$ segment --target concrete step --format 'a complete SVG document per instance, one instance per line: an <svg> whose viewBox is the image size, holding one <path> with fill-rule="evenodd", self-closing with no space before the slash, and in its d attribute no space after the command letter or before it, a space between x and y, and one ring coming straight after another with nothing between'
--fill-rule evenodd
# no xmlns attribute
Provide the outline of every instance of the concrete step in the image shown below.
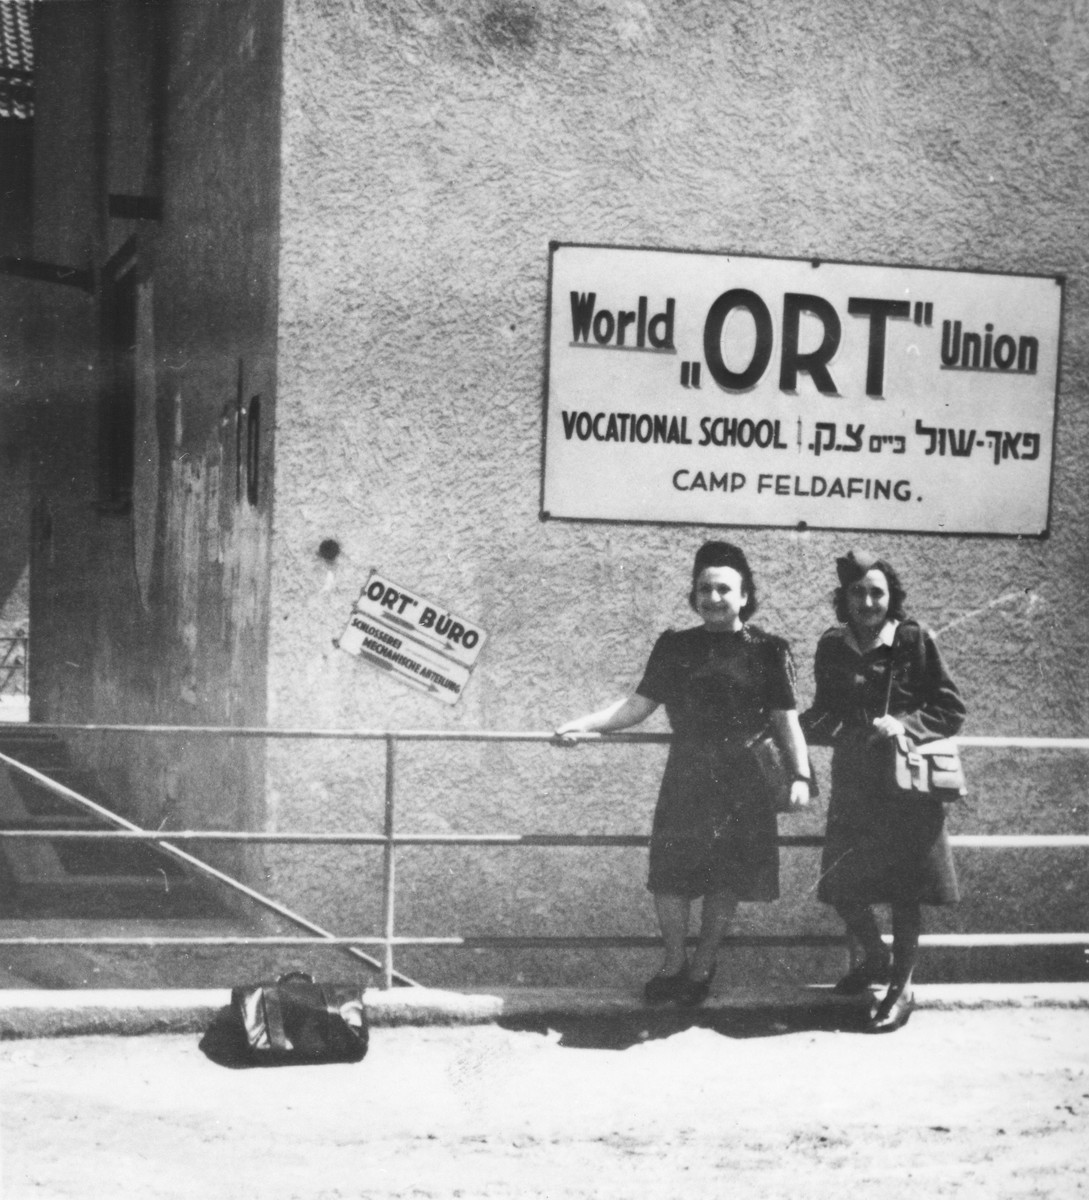
<svg viewBox="0 0 1089 1200"><path fill-rule="evenodd" d="M0 913L24 916L141 916L163 918L216 914L221 907L204 879L149 842L35 838L0 840ZM0 766L0 828L36 831L110 829L114 826L13 767ZM0 750L112 811L118 807L92 774L73 765L64 742L51 735L1 731Z"/></svg>
<svg viewBox="0 0 1089 1200"><path fill-rule="evenodd" d="M22 814L0 816L0 830L39 830L54 829L63 831L80 829L93 830L106 830L114 827L100 818L90 814L74 813Z"/></svg>
<svg viewBox="0 0 1089 1200"><path fill-rule="evenodd" d="M27 812L44 815L83 812L78 803L50 788L44 784L9 767L8 772L11 783ZM116 806L112 796L100 785L94 774L67 766L44 766L37 769L50 779L103 807L113 810Z"/></svg>
<svg viewBox="0 0 1089 1200"><path fill-rule="evenodd" d="M712 1024L733 1014L762 1018L767 1032L781 1034L794 1029L829 1027L837 1012L847 1019L861 1001L845 1000L807 988L719 995L706 1007L684 1014L649 1011L634 997L607 991L489 989L485 995L424 988L397 988L387 992L368 987L363 998L371 1026L499 1024L516 1029L571 1029L573 1022L628 1023L634 1030L634 1040L643 1040L654 1023L672 1022L679 1028ZM70 991L0 989L0 1038L101 1034L202 1033L230 1001L230 987L159 989L147 984L141 988L98 990L92 986ZM1089 985L1043 983L1015 985L953 985L916 988L917 1008L938 1012L996 1009L1089 1009Z"/></svg>
<svg viewBox="0 0 1089 1200"><path fill-rule="evenodd" d="M220 908L203 885L180 876L165 887L163 879L149 876L85 875L74 877L18 880L13 889L0 898L0 915L25 918L76 917L169 919L215 914Z"/></svg>
<svg viewBox="0 0 1089 1200"><path fill-rule="evenodd" d="M26 988L225 988L269 978L297 969L317 978L374 981L377 973L335 946L170 944L173 939L231 939L272 935L259 916L230 918L195 915L151 920L145 917L13 918L0 916L0 990ZM136 945L90 945L94 939L144 939ZM291 927L279 930L276 935L291 939L300 932ZM83 945L48 944L50 939L81 940Z"/></svg>
<svg viewBox="0 0 1089 1200"><path fill-rule="evenodd" d="M133 946L0 944L0 991L25 988L159 988L224 986L293 969L296 958L285 951L251 953L239 947L137 945ZM79 918L17 917L0 917L0 939L31 940L37 939L168 938L214 938L243 936L261 932L241 921L192 915L154 920L143 917L85 915ZM327 953L324 964L327 973L330 966ZM323 965L309 967L320 974Z"/></svg>
<svg viewBox="0 0 1089 1200"><path fill-rule="evenodd" d="M0 752L22 762L36 770L44 771L52 767L63 767L71 765L71 756L67 745L60 739L54 735L21 730L14 732L4 729L0 731Z"/></svg>

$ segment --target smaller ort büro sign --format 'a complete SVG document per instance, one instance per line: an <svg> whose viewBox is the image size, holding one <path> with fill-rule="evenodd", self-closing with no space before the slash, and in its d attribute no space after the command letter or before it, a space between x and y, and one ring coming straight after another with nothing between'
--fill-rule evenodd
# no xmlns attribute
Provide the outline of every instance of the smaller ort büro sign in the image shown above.
<svg viewBox="0 0 1089 1200"><path fill-rule="evenodd" d="M399 680L419 688L448 704L456 703L468 681L487 634L476 624L449 611L444 605L428 599L374 572L363 588L338 643L339 647L394 675Z"/></svg>

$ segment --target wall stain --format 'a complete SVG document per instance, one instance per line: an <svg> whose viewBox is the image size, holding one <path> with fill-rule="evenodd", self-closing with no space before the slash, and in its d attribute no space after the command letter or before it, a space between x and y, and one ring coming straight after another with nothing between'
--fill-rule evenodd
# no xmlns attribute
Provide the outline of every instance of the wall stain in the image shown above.
<svg viewBox="0 0 1089 1200"><path fill-rule="evenodd" d="M540 19L536 7L531 4L500 1L484 15L482 23L485 40L499 50L534 50L540 33Z"/></svg>

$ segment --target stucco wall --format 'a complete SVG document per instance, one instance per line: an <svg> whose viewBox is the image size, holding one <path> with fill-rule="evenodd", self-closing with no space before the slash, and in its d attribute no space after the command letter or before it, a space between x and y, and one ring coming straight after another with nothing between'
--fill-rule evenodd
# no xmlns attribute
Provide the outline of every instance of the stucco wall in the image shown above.
<svg viewBox="0 0 1089 1200"><path fill-rule="evenodd" d="M656 632L693 621L684 603L692 551L709 533L744 545L757 573L763 626L790 636L808 700L815 640L831 621L832 558L855 542L881 547L903 570L913 614L940 631L950 667L969 701L968 734L1083 734L1087 729L1086 490L1086 219L1089 32L1073 5L1005 0L987 4L811 2L446 0L421 6L362 0L288 0L285 22L278 452L269 663L270 723L329 727L541 730L620 696L636 682ZM1066 312L1051 533L1048 541L539 522L538 513L548 242L554 239L1067 275ZM399 754L398 793L404 829L645 832L662 760L660 749L415 746ZM399 929L414 933L652 933L642 850L462 850L401 852ZM332 646L371 567L477 620L491 635L465 696L452 710L396 683ZM1084 855L961 852L966 902L931 918L938 930L1083 929L1087 918ZM1085 832L1087 764L1079 758L976 751L968 754L975 799L951 817L956 832ZM377 828L382 804L381 749L334 743L275 749L269 779L270 823L283 828ZM622 980L642 978L649 954L417 954L400 961L430 979ZM365 851L322 859L318 872L287 850L269 859L274 886L342 928L375 918L378 856ZM742 911L744 930L835 929L813 898L816 852L785 851L783 902ZM820 830L818 813L781 822L792 833ZM332 567L315 553L327 537L343 547ZM934 955L930 970L967 970Z"/></svg>

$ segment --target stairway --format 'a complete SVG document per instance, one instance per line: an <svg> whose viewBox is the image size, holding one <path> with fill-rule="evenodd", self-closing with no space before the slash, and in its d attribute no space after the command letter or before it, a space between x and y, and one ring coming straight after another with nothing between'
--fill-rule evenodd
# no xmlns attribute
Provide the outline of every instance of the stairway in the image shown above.
<svg viewBox="0 0 1089 1200"><path fill-rule="evenodd" d="M185 918L212 915L215 911L205 883L167 853L150 843L64 840L0 839L0 918ZM103 830L115 827L18 770L0 763L0 830ZM93 774L74 767L66 744L54 735L16 726L0 730L0 751L108 809L116 810L116 802L106 795Z"/></svg>
<svg viewBox="0 0 1089 1200"><path fill-rule="evenodd" d="M297 932L291 925L282 930L256 910L247 918L228 908L217 885L150 842L52 840L46 839L0 839L0 939L209 938ZM273 978L285 970L305 970L318 975L339 964L341 954L328 949L188 945L0 945L0 988L189 988L228 987L240 981ZM0 762L0 830L105 830L117 827L14 768ZM115 813L118 805L91 772L77 768L62 738L24 726L0 724L0 752Z"/></svg>

